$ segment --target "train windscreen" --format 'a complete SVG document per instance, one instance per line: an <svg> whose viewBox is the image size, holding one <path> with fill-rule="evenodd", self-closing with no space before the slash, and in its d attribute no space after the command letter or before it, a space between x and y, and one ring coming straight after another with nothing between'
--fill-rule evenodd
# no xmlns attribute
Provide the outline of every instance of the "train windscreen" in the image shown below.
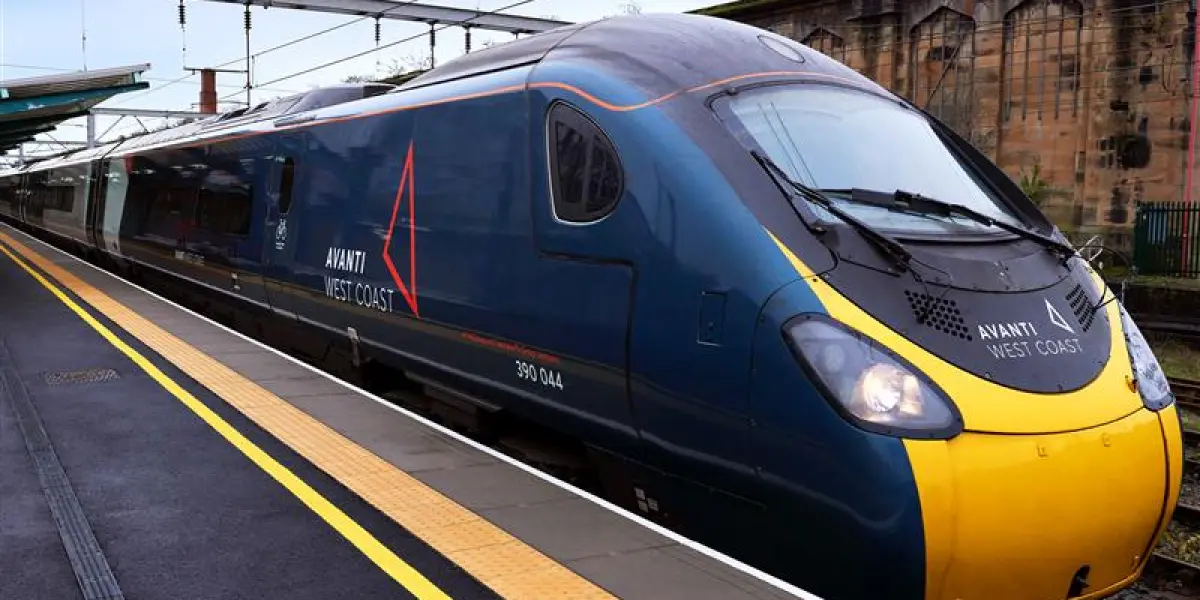
<svg viewBox="0 0 1200 600"><path fill-rule="evenodd" d="M752 88L721 100L718 108L747 146L765 154L794 180L822 191L841 208L876 228L936 234L947 233L995 232L996 228L964 218L899 212L878 206L854 201L853 189L890 194L900 191L966 206L990 217L1016 225L1022 225L985 186L946 147L924 116L894 101L868 93L834 86L789 84ZM830 216L819 206L813 205L813 210L824 219Z"/></svg>

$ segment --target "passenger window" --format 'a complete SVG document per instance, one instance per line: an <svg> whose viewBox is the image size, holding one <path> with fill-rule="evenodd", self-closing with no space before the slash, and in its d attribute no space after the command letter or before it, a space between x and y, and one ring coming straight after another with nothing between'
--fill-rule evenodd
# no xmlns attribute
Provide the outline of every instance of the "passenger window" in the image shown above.
<svg viewBox="0 0 1200 600"><path fill-rule="evenodd" d="M553 144L550 150L550 167L553 185L553 204L555 216L562 221L581 223L599 220L614 210L623 191L623 172L614 146L598 126L577 109L562 103L557 103L550 109L548 130L553 136Z"/></svg>
<svg viewBox="0 0 1200 600"><path fill-rule="evenodd" d="M200 188L196 215L197 227L219 235L245 236L249 234L251 210L251 193L249 189L226 189L220 190Z"/></svg>
<svg viewBox="0 0 1200 600"><path fill-rule="evenodd" d="M287 157L284 162L282 168L280 187L278 202L279 210L280 215L286 215L289 211L292 200L293 193L294 175L295 166L293 158Z"/></svg>

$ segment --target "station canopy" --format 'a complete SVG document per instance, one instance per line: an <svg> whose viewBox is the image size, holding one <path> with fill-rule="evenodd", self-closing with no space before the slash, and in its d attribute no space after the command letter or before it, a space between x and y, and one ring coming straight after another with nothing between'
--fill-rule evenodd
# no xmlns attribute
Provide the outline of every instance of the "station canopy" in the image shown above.
<svg viewBox="0 0 1200 600"><path fill-rule="evenodd" d="M150 84L141 80L141 74L150 68L149 63L98 70L82 71L22 79L0 80L0 154L6 153L39 134L51 131L64 121L85 115L94 106L118 94L148 88Z"/></svg>

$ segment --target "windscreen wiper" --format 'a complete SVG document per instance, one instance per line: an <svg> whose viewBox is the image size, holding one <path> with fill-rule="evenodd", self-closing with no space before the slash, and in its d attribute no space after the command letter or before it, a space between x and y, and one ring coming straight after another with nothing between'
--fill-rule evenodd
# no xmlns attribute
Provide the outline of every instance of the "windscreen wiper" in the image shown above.
<svg viewBox="0 0 1200 600"><path fill-rule="evenodd" d="M1013 234L1038 243L1046 248L1059 254L1065 260L1076 254L1075 250L1068 245L1057 240L1028 229L999 220L966 206L926 197L916 193L898 189L891 193L879 191L854 188L849 190L825 190L829 192L849 193L853 202L878 206L895 210L904 210L919 214L934 215L946 217L959 216L965 217L984 225L996 227Z"/></svg>
<svg viewBox="0 0 1200 600"><path fill-rule="evenodd" d="M902 244L890 236L875 229L839 208L826 196L816 189L794 180L778 165L770 158L756 150L751 150L752 156L765 168L777 178L786 183L792 189L788 196L792 201L798 195L820 206L849 225L873 245L902 272L908 270L912 255Z"/></svg>

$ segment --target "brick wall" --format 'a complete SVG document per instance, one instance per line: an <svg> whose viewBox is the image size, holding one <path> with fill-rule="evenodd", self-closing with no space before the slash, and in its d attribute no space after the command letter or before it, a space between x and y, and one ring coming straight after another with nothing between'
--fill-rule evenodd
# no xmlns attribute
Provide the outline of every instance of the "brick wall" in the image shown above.
<svg viewBox="0 0 1200 600"><path fill-rule="evenodd" d="M770 2L758 0L719 6L701 11L753 24L793 38L839 60L935 114L973 141L1017 181L1037 164L1042 178L1052 187L1042 206L1058 225L1078 238L1105 231L1109 243L1126 247L1137 201L1178 201L1184 199L1189 131L1191 36L1186 34L1188 3L1184 0L867 0Z"/></svg>

